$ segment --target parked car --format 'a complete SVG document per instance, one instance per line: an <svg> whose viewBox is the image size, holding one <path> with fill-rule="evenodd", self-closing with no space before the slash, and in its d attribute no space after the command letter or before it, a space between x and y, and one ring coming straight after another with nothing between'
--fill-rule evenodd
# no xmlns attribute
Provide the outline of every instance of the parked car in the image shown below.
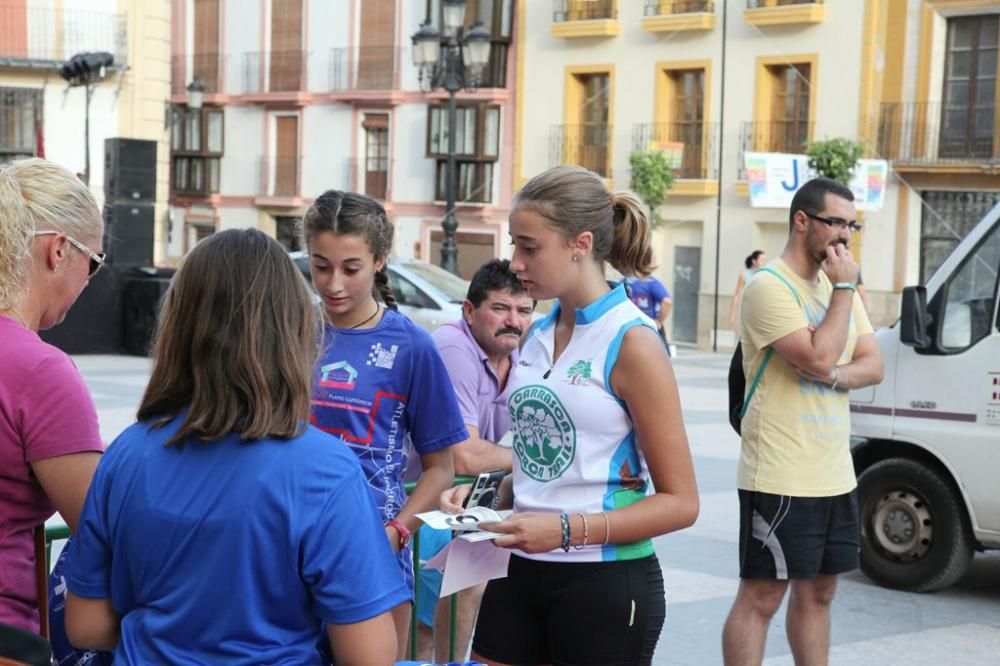
<svg viewBox="0 0 1000 666"><path fill-rule="evenodd" d="M461 315L461 310L469 285L468 281L454 275L437 266L419 260L391 260L388 266L390 285L396 298L399 311L427 331L432 331L443 324L458 320ZM311 284L308 257L306 252L291 252L290 256L307 281Z"/></svg>

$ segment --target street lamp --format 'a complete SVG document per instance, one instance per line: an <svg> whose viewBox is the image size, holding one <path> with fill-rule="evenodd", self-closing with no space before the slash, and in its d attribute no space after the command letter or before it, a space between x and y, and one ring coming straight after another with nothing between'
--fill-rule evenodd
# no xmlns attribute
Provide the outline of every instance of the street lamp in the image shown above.
<svg viewBox="0 0 1000 666"><path fill-rule="evenodd" d="M204 95L206 91L206 86L196 75L191 82L186 88L187 94L187 108L194 110L198 110L202 108ZM173 104L167 99L166 104L164 129L169 129L182 118L183 113L180 107Z"/></svg>
<svg viewBox="0 0 1000 666"><path fill-rule="evenodd" d="M446 177L446 213L442 223L444 238L441 251L441 266L453 274L458 274L458 249L455 237L458 225L454 212L456 201L456 149L457 113L456 93L463 89L470 90L477 88L490 54L490 35L479 21L460 38L459 31L465 23L466 0L442 0L443 30L447 42L442 46L442 35L427 20L413 36L414 63L417 68L421 88L427 91L442 88L448 92L448 131Z"/></svg>

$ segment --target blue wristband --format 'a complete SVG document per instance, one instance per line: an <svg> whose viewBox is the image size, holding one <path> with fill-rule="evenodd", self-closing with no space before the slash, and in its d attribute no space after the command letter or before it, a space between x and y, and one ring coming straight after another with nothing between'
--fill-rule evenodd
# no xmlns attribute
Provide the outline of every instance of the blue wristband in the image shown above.
<svg viewBox="0 0 1000 666"><path fill-rule="evenodd" d="M560 517L562 532L562 542L561 546L564 551L569 553L571 542L569 517L567 513L561 513Z"/></svg>
<svg viewBox="0 0 1000 666"><path fill-rule="evenodd" d="M856 286L854 283L846 282L838 282L833 285L833 290L848 289L846 290L856 291Z"/></svg>

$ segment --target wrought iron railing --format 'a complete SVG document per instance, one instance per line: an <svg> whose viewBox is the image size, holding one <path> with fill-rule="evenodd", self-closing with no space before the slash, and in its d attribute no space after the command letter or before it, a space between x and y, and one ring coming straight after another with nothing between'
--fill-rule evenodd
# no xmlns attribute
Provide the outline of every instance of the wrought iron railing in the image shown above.
<svg viewBox="0 0 1000 666"><path fill-rule="evenodd" d="M657 16L677 14L696 13L714 13L714 4L713 0L646 0L644 12L645 16Z"/></svg>
<svg viewBox="0 0 1000 666"><path fill-rule="evenodd" d="M0 162L4 162L36 155L38 143L38 136L37 132L41 114L42 94L39 88L0 88Z"/></svg>
<svg viewBox="0 0 1000 666"><path fill-rule="evenodd" d="M303 158L299 156L286 158L280 157L263 157L258 159L258 195L269 197L296 197L301 195L301 190Z"/></svg>
<svg viewBox="0 0 1000 666"><path fill-rule="evenodd" d="M553 21L558 23L572 21L603 19L612 19L617 18L615 0L554 0L553 7Z"/></svg>
<svg viewBox="0 0 1000 666"><path fill-rule="evenodd" d="M810 4L824 4L824 0L747 0L747 8L752 9L772 7Z"/></svg>
<svg viewBox="0 0 1000 666"><path fill-rule="evenodd" d="M389 90L396 87L396 74L402 58L402 49L394 46L369 46L354 48L334 48L330 50L330 89L335 91L348 90Z"/></svg>
<svg viewBox="0 0 1000 666"><path fill-rule="evenodd" d="M205 94L214 94L222 92L228 57L221 53L197 53L192 55L182 54L171 56L171 93L177 95L184 94L187 85L196 77L205 85Z"/></svg>
<svg viewBox="0 0 1000 666"><path fill-rule="evenodd" d="M553 125L550 135L550 165L573 164L582 166L606 178L610 178L612 173L611 141L613 134L613 126L608 124L593 123L573 125Z"/></svg>
<svg viewBox="0 0 1000 666"><path fill-rule="evenodd" d="M27 6L22 2L17 4L0 4L0 64L8 66L50 64L58 64L81 52L106 51L114 56L114 67L124 67L128 62L126 14L88 10Z"/></svg>
<svg viewBox="0 0 1000 666"><path fill-rule="evenodd" d="M948 105L938 102L923 103L883 103L880 109L877 139L877 150L880 157L893 161L906 164L1000 163L1000 133L997 129L997 108L991 104L971 109L965 105Z"/></svg>
<svg viewBox="0 0 1000 666"><path fill-rule="evenodd" d="M632 150L663 150L675 163L675 178L718 180L718 156L717 147L719 127L718 123L694 122L676 123L639 124L633 126Z"/></svg>
<svg viewBox="0 0 1000 666"><path fill-rule="evenodd" d="M279 51L251 52L243 54L243 90L246 94L302 91L306 89L306 76L310 56L309 52L293 50L294 51Z"/></svg>
<svg viewBox="0 0 1000 666"><path fill-rule="evenodd" d="M746 179L744 154L748 152L803 154L813 134L814 123L800 120L776 120L763 122L746 122L742 124L738 168L738 180Z"/></svg>

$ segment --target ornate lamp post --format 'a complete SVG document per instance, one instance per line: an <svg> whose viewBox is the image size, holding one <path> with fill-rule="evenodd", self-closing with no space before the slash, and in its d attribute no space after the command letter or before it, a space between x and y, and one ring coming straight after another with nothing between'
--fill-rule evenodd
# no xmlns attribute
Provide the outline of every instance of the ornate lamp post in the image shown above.
<svg viewBox="0 0 1000 666"><path fill-rule="evenodd" d="M458 275L458 250L455 236L458 226L454 211L456 203L456 138L457 112L456 93L462 89L471 90L477 88L490 55L490 35L479 21L460 38L459 32L465 23L466 0L442 0L443 27L446 43L442 45L442 35L427 20L412 37L414 49L414 63L418 69L421 88L428 91L440 88L448 91L448 131L446 177L446 213L442 225L444 236L441 253L441 267Z"/></svg>

